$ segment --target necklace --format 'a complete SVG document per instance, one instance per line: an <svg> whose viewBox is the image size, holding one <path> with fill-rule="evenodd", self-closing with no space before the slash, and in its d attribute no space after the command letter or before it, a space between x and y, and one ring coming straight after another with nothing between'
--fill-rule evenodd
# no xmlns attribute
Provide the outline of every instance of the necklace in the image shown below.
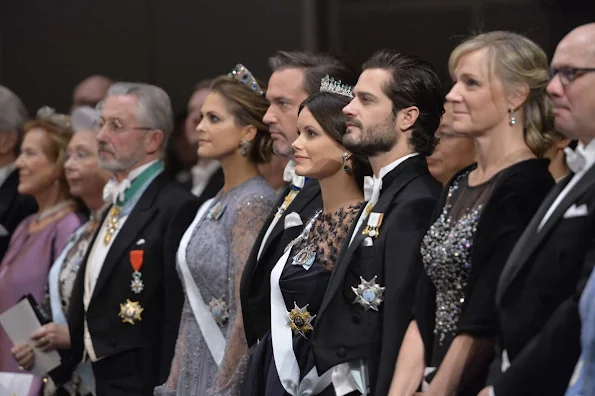
<svg viewBox="0 0 595 396"><path fill-rule="evenodd" d="M75 204L73 200L66 200L50 207L40 212L35 215L35 222L39 223L43 220L52 216L66 208Z"/></svg>

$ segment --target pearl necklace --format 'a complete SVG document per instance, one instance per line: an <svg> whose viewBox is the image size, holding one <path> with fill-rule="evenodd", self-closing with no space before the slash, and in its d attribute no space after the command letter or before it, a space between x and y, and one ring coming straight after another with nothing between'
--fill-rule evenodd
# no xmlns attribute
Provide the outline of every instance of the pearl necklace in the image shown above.
<svg viewBox="0 0 595 396"><path fill-rule="evenodd" d="M36 214L35 217L35 222L39 223L43 220L52 216L64 209L75 204L76 203L72 200L66 200L50 207L41 212Z"/></svg>

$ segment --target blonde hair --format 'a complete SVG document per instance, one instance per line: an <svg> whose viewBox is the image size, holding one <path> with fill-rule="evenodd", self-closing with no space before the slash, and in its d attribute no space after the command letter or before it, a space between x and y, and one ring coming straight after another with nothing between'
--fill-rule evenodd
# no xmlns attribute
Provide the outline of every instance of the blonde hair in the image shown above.
<svg viewBox="0 0 595 396"><path fill-rule="evenodd" d="M530 89L527 99L519 109L523 114L523 123L524 139L527 145L537 157L542 157L551 146L555 135L551 100L546 93L546 88L548 81L548 70L549 66L547 56L539 46L529 39L519 34L503 31L495 31L471 37L456 47L451 53L448 64L450 75L454 74L454 70L461 57L467 54L484 48L488 51L490 75L495 75L500 78L505 88L510 88L519 83L526 83Z"/></svg>

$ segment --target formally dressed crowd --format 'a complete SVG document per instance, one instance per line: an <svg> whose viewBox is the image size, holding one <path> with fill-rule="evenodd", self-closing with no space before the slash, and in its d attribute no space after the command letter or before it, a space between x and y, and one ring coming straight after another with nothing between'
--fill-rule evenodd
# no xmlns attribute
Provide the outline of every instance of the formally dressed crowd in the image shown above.
<svg viewBox="0 0 595 396"><path fill-rule="evenodd" d="M536 43L517 33L495 31L468 37L453 48L447 63L452 85L444 86L434 66L413 54L387 49L377 51L358 69L330 54L280 50L268 59L271 75L266 83L241 63L197 84L184 113L174 118L168 94L158 86L92 76L76 87L70 114L59 114L48 105L29 118L21 99L6 87L0 89L0 315L28 296L41 326L17 344L0 327L0 373L34 373L42 353L57 351L62 364L32 381L28 395L105 396L133 395L232 396L334 395L595 396L595 134L595 23L576 27L558 43L551 61Z"/></svg>

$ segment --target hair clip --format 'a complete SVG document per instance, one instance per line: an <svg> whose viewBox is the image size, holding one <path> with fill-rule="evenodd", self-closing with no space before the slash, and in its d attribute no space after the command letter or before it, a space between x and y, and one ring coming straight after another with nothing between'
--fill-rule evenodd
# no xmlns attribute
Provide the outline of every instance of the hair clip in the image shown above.
<svg viewBox="0 0 595 396"><path fill-rule="evenodd" d="M321 81L320 88L320 92L328 92L337 94L345 96L353 99L353 93L352 95L353 87L346 84L342 84L341 80L336 80L327 74Z"/></svg>
<svg viewBox="0 0 595 396"><path fill-rule="evenodd" d="M263 91L250 71L242 64L237 64L233 70L227 76L232 77L259 95L264 95L264 91Z"/></svg>

